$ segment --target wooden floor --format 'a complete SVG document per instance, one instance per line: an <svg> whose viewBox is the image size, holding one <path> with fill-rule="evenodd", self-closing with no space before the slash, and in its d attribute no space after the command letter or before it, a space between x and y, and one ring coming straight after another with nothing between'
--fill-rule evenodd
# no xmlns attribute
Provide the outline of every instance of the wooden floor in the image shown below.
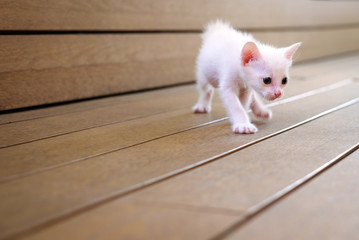
<svg viewBox="0 0 359 240"><path fill-rule="evenodd" d="M270 122L254 121L260 131L252 135L236 135L231 132L229 122L221 102L216 96L211 114L191 114L191 106L197 99L195 85L189 85L128 95L107 98L0 115L0 239L206 239L356 239L359 235L359 88L359 54L352 54L298 65L292 67L291 80L286 89L284 98L270 104L274 117Z"/></svg>

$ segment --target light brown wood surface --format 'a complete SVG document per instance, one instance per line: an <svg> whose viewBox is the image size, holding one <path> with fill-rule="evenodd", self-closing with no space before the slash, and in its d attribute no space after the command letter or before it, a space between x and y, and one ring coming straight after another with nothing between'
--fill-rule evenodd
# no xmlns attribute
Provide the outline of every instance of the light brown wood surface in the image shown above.
<svg viewBox="0 0 359 240"><path fill-rule="evenodd" d="M146 102L146 104L137 104L140 106L147 106L141 111L137 108L133 115L128 115L128 118L135 118L139 116L158 113L164 110L161 107L165 106L165 111L174 107L178 107L177 101L185 102L188 96L187 93L193 94L194 92L193 85L190 86L178 86L174 88L167 88L163 90L159 89L147 92L143 92L139 94L131 94L109 97L101 99L93 99L67 104L62 104L46 108L34 109L28 109L27 111L11 112L3 115L0 119L0 125L17 122L37 119L59 115L73 113L77 112L78 113L95 110L95 111L99 108L106 108L117 107L126 104ZM133 108L125 109L123 111L130 112ZM163 99L167 99L169 101L163 101ZM122 113L120 117L123 117Z"/></svg>
<svg viewBox="0 0 359 240"><path fill-rule="evenodd" d="M2 77L0 81L0 109L4 110L14 108L66 101L150 88L193 81L193 71L196 53L199 47L199 37L195 35L179 35L175 34L157 35L60 35L0 36L0 40L3 44L2 53L0 58Z"/></svg>
<svg viewBox="0 0 359 240"><path fill-rule="evenodd" d="M191 33L177 34L128 34L53 35L10 35L0 36L2 47L0 57L0 110L4 110L94 97L190 82L195 80L194 74L195 60L200 44L199 34ZM352 27L334 30L270 32L266 33L256 33L255 36L260 40L282 47L301 41L303 45L295 58L296 62L358 50L359 28Z"/></svg>
<svg viewBox="0 0 359 240"><path fill-rule="evenodd" d="M0 238L20 236L38 238L68 238L87 239L91 235L133 238L140 239L148 235L160 239L172 234L180 239L198 238L203 239L214 236L231 225L251 207L329 160L357 142L358 125L357 121L358 103L267 139L260 139L332 108L359 97L357 55L353 55L343 58L302 64L293 67L293 77L287 90L287 99L299 95L298 99L272 106L274 117L270 122L254 121L260 131L253 135L232 135L228 119L212 122L227 116L220 102L216 98L212 114L196 115L190 112L191 100L196 101L195 86L180 87L177 93L174 89L154 91L152 100L150 92L99 100L92 107L82 103L66 105L69 109L56 114L45 108L43 116L38 109L33 120L31 114L15 115L17 120L12 123L3 123L1 127L22 126L18 132L4 131L4 135L10 135L17 145L1 148L0 217ZM131 110L118 117L111 115L116 106ZM254 141L254 145L245 147L231 154L225 152ZM187 217L189 223L180 228L173 228ZM109 122L96 120L101 116L110 118ZM62 132L59 136L54 135L54 130ZM66 117L78 120L67 122ZM353 80L345 80L349 73ZM196 169L186 172L187 168L196 167ZM211 163L198 165L202 161ZM338 71L338 65L344 73Z"/></svg>
<svg viewBox="0 0 359 240"><path fill-rule="evenodd" d="M98 236L96 231L88 231L88 229L80 228L73 232L70 236L61 231L67 231L67 227L60 229L54 229L24 238L26 239L47 239L49 236L54 239L61 239L64 237L68 237L76 239L90 239L94 238L113 239L147 239L151 238L156 239L209 239L209 238L235 220L236 216L223 214L195 209L191 211L185 208L174 208L170 207L149 205L136 202L129 202L125 201L120 205L116 202L110 203L109 208L105 209L101 208L102 215L90 216L85 220L86 224L91 221L93 229L102 229L105 231L100 231ZM78 226L78 221L82 221L85 219L77 218L71 221L74 226ZM110 206L114 206L116 211L112 208ZM141 218L135 217L140 215ZM164 219L170 220L165 222Z"/></svg>
<svg viewBox="0 0 359 240"><path fill-rule="evenodd" d="M355 119L358 115L359 105L355 105L331 114L304 125L232 154L212 163L157 185L134 195L135 200L169 204L174 204L194 206L203 206L217 208L238 210L243 212L315 169L319 167L357 143L358 139L354 134L347 134L352 131L358 132L359 128ZM325 141L322 136L326 136Z"/></svg>
<svg viewBox="0 0 359 240"><path fill-rule="evenodd" d="M8 161L0 163L0 175L2 181L27 173L53 167L59 165L68 164L83 160L91 157L108 153L130 147L144 142L163 137L187 130L191 128L198 127L207 122L216 120L226 116L225 111L219 102L213 106L219 110L209 115L193 115L190 111L190 105L170 112L159 113L152 116L147 116L129 121L120 122L98 126L95 125L98 114L92 114L86 110L83 117L73 122L68 122L65 118L76 120L77 114L72 115L58 116L30 121L21 122L3 126L3 142L6 143L7 137L11 143L11 139L15 137L21 139L42 133L45 137L36 138L28 143L0 149L1 156L7 157ZM338 89L341 93L348 92L346 97L343 93L343 97L350 98L352 93L355 96L357 90L354 83ZM306 87L296 88L300 82L294 82L293 87L292 94L300 94ZM60 128L71 125L60 135L44 135L51 134L54 129ZM80 127L86 126L81 130L71 132L72 125ZM90 123L94 124L92 129L88 127ZM31 164L22 164L20 163L31 162ZM173 124L166 124L169 120ZM321 79L311 81L314 83ZM94 119L85 121L82 119ZM151 128L151 132L146 130ZM26 157L20 157L25 154ZM329 92L328 96L333 93ZM105 138L100 136L108 136Z"/></svg>
<svg viewBox="0 0 359 240"><path fill-rule="evenodd" d="M142 101L147 103L144 112L148 107L153 112L161 111L158 107L163 105L167 108L169 103L177 103L172 97L178 98L181 101L185 101L190 97L197 98L196 91L193 86L169 88L163 90L159 90L147 92L143 92L140 94L133 94L122 96L109 97L102 99L90 100L64 105L52 106L47 108L35 109L24 111L7 113L2 115L0 119L0 124L12 123L14 122L30 120L47 117L76 112L84 112L88 110L93 110L100 107L115 106L120 105L124 103ZM296 84L300 84L300 89L306 91L315 88L321 87L334 82L338 80L353 77L359 77L359 69L355 67L359 64L359 58L355 55L347 55L338 59L328 59L324 62L320 61L314 61L309 64L296 64L295 68L291 68L291 78L299 80ZM292 90L294 95L297 89L288 87L285 92L287 96ZM311 81L310 85L305 82L306 79ZM137 113L138 114L146 114L146 112ZM158 99L154 105L154 99ZM336 70L341 68L341 72ZM126 109L126 111L131 111L131 109ZM170 106L178 106L174 104ZM162 99L167 99L161 102ZM102 119L106 122L108 120ZM188 93L191 95L186 95Z"/></svg>
<svg viewBox="0 0 359 240"><path fill-rule="evenodd" d="M35 239L307 239L356 239L359 234L358 202L359 112L359 1L289 1L285 0L175 1L126 0L56 1L5 0L0 2L0 240ZM275 115L271 121L262 121L250 116L260 132L250 135L236 135L232 133L225 109L216 94L211 114L193 114L190 109L198 97L194 82L195 60L201 44L200 34L204 26L215 19L230 21L235 28L247 30L259 40L280 47L301 42L284 96L277 102L266 102ZM354 147L353 152L338 159L338 163L325 168L330 161Z"/></svg>
<svg viewBox="0 0 359 240"><path fill-rule="evenodd" d="M60 114L52 116L40 117L29 120L24 120L7 124L0 125L0 130L4 133L0 138L0 148L52 137L67 134L78 131L82 131L91 128L102 127L132 120L158 114L172 110L184 109L188 110L195 101L197 97L195 87L191 85L192 86L180 87L178 92L166 95L154 96L150 98L127 102L124 97L120 97L117 102L109 103L101 107L94 107L77 111Z"/></svg>
<svg viewBox="0 0 359 240"><path fill-rule="evenodd" d="M198 97L194 85L164 90L160 90L149 93L136 94L93 101L55 107L57 115L47 116L52 108L9 114L7 119L14 122L10 124L4 124L0 126L1 134L0 139L3 147L0 151L1 155L5 157L10 161L0 162L1 181L5 181L11 178L39 171L56 166L75 162L94 156L117 150L188 129L225 116L221 103L215 97L215 107L218 111L208 115L193 116L190 112L190 107ZM285 91L285 96L289 97L295 95L332 84L349 76L358 76L359 69L355 67L358 63L359 58L352 55L337 61L329 60L324 64L320 62L298 65L292 69L294 75ZM170 116L177 124L164 124ZM21 162L31 162L31 164L17 164ZM27 119L35 114L35 119ZM153 131L146 131L150 126ZM320 73L313 71L316 67ZM6 147L16 144L20 146ZM338 73L337 68L343 69ZM130 134L135 132L144 134ZM104 140L101 136L107 136ZM3 114L4 119L8 116ZM26 158L21 156L25 154Z"/></svg>
<svg viewBox="0 0 359 240"><path fill-rule="evenodd" d="M359 209L358 203L359 197L357 189L359 188L359 152L357 151L334 167L303 188L294 193L280 203L274 206L265 213L246 225L244 228L234 233L229 239L257 239L266 236L266 239L349 239L356 239L358 235ZM299 225L301 230L297 231ZM260 233L257 228L261 229Z"/></svg>
<svg viewBox="0 0 359 240"><path fill-rule="evenodd" d="M21 0L16 2L7 0L0 3L0 32L6 31L0 37L1 46L0 53L0 111L64 102L167 86L194 81L194 63L200 44L199 34L206 23L217 18L227 20L238 28L250 30L259 40L282 47L300 41L304 43L296 57L297 62L340 54L358 50L359 32L359 20L357 14L359 4L355 2L299 1L286 1L282 0L253 2L248 0L223 2L219 1L182 1L178 3L169 3L163 0L154 2L146 1L92 1L84 3L69 1L37 1Z"/></svg>
<svg viewBox="0 0 359 240"><path fill-rule="evenodd" d="M63 1L37 1L21 0L17 1L5 0L0 3L0 111L66 102L179 84L193 82L195 59L201 44L199 34L208 22L219 18L230 22L237 28L248 30L260 40L273 45L284 46L301 41L303 45L295 58L297 62L351 52L359 50L359 20L358 15L359 3L352 1L287 1L283 0L267 1L263 0L254 2L249 0L233 1L183 1L179 2L155 1L134 1L100 0L83 2Z"/></svg>
<svg viewBox="0 0 359 240"><path fill-rule="evenodd" d="M218 18L229 20L234 23L237 27L252 28L294 27L313 26L322 26L359 23L357 12L359 5L356 1L292 1L280 0L270 1L262 0L258 1L242 0L221 1L217 0L206 1L206 0L195 1L186 0L178 2L170 2L163 0L154 1L146 0L122 1L114 0L106 1L102 0L81 2L76 2L68 0L56 1L40 1L20 0L16 1L6 0L0 4L0 30L138 30L200 30L208 21Z"/></svg>
<svg viewBox="0 0 359 240"><path fill-rule="evenodd" d="M343 121L351 129L358 125L353 118L353 113L358 112L359 108L357 103L356 105L316 120L301 127L280 135L207 165L171 179L126 198L116 200L106 205L85 212L67 221L41 231L28 239L45 239L52 237L59 239L73 237L72 232L76 231L83 240L96 234L103 235L110 239L132 237L136 239L152 238L159 239L165 239L170 236L180 239L194 238L199 233L202 240L209 237L203 233L214 231L207 226L203 226L196 218L186 220L186 224L178 229L167 232L170 228L170 221L173 225L182 220L181 214L167 214L168 209L185 210L189 212L208 213L230 217L237 216L237 220L249 208L264 199L280 190L330 160L356 143L357 139L352 133L349 140L347 135L340 133L346 129L343 123L339 128L337 121ZM106 232L106 225L116 224L122 221L133 224L131 228L140 232L127 235L128 227L111 228L111 235ZM123 209L130 209L127 202L132 202L143 212L139 215ZM321 142L322 134L333 137L326 140L333 145L325 145ZM255 228L258 238L263 238L266 234L258 234L261 225L265 225L266 221ZM108 223L95 216L112 216ZM291 147L272 149L274 144L282 146L286 145ZM153 231L157 226L164 226L162 231ZM350 234L358 233L358 229L350 228ZM162 208L154 217L151 213L158 208ZM313 132L321 126L326 126L319 132ZM247 234L248 239L259 239ZM120 212L117 217L113 217L116 211ZM357 219L354 218L350 224L355 224ZM143 205L152 207L143 210ZM223 221L219 216L218 225ZM136 218L136 222L131 222L132 218ZM337 131L333 134L333 127ZM342 136L339 140L338 133ZM152 221L148 220L149 215Z"/></svg>

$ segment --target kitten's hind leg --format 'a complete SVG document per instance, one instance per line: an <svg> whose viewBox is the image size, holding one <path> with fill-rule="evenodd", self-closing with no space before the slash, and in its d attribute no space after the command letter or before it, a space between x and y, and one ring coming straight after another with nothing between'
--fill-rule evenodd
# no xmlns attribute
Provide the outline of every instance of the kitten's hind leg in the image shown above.
<svg viewBox="0 0 359 240"><path fill-rule="evenodd" d="M207 78L206 80L204 76L203 77L199 77L197 81L197 86L199 93L199 97L197 102L193 107L192 109L194 113L209 113L211 110L211 104L214 91L214 88L208 83Z"/></svg>
<svg viewBox="0 0 359 240"><path fill-rule="evenodd" d="M252 97L250 105L250 107L256 117L269 120L272 116L272 111L265 106L258 97L257 94L253 93L251 97Z"/></svg>

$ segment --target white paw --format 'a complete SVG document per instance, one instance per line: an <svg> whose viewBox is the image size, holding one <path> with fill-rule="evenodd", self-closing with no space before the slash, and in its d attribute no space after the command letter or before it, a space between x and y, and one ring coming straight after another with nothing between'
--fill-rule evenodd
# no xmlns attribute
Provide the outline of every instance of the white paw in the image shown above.
<svg viewBox="0 0 359 240"><path fill-rule="evenodd" d="M209 113L211 110L211 106L206 106L202 104L197 103L197 104L193 106L192 111L195 113Z"/></svg>
<svg viewBox="0 0 359 240"><path fill-rule="evenodd" d="M258 130L255 125L254 125L250 123L242 123L240 124L233 124L232 127L233 132L237 134L252 134L258 131Z"/></svg>
<svg viewBox="0 0 359 240"><path fill-rule="evenodd" d="M262 109L259 111L254 112L254 115L259 118L266 119L268 120L272 118L272 111L269 109Z"/></svg>

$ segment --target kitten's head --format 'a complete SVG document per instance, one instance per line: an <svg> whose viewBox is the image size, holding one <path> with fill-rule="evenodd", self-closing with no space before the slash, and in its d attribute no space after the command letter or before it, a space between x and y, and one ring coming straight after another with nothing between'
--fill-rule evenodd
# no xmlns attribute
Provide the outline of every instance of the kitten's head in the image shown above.
<svg viewBox="0 0 359 240"><path fill-rule="evenodd" d="M261 51L254 42L247 42L242 49L242 62L246 83L267 100L273 100L283 95L283 89L286 85L289 79L288 71L290 66L292 65L292 57L301 44L302 43L297 43L285 48L276 48L265 45L260 45Z"/></svg>

